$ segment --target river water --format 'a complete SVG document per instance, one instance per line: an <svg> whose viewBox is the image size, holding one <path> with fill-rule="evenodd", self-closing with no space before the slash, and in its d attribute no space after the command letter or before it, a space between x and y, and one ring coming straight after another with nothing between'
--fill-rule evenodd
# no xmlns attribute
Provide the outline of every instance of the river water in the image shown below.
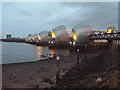
<svg viewBox="0 0 120 90"><path fill-rule="evenodd" d="M20 43L10 42L0 42L0 44L2 43L2 51L0 53L2 53L2 64L13 63L28 62L32 61L36 61L40 59L40 55L47 54L56 54L67 55L65 56L69 55L69 50L65 49L57 49L59 50L55 49L50 49L46 46L37 46L24 43Z"/></svg>

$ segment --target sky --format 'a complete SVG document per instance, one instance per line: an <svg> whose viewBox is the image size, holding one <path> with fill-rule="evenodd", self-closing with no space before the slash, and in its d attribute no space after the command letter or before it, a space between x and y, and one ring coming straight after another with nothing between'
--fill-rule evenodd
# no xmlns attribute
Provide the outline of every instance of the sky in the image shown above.
<svg viewBox="0 0 120 90"><path fill-rule="evenodd" d="M22 37L27 37L28 34L34 34L38 33L42 31L49 31L59 25L66 25L66 28L67 26L70 33L72 29L76 24L93 24L93 29L98 30L106 30L106 27L109 25L113 25L117 30L118 28L118 3L116 2L2 2L2 14L0 11L0 15L2 15L2 31L3 32L11 33L13 35L11 36Z"/></svg>

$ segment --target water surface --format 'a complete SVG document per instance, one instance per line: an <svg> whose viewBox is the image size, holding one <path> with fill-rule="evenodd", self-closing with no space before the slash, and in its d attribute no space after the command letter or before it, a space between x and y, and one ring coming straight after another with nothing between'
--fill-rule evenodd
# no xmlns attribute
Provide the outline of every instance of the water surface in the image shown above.
<svg viewBox="0 0 120 90"><path fill-rule="evenodd" d="M36 61L40 59L40 55L45 54L56 54L69 55L69 50L63 49L57 49L59 50L51 49L51 50L46 46L37 46L24 43L20 43L10 42L0 42L1 43L2 43L2 63L4 64L8 63L12 63L25 62Z"/></svg>

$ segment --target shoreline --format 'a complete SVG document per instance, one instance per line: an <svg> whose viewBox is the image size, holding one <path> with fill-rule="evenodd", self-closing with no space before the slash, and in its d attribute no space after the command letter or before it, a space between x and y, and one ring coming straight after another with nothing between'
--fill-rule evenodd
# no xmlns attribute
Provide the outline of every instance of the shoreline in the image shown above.
<svg viewBox="0 0 120 90"><path fill-rule="evenodd" d="M50 59L52 60L42 60L31 62L18 63L12 64L6 64L2 65L2 74L3 82L2 80L3 86L1 87L6 88L36 88L34 87L43 88L48 88L53 87L56 83L56 78L57 66L56 62L58 62L54 59ZM61 76L65 75L70 69L71 68L75 66L76 66L77 58L75 54L76 53L73 53L69 56L65 56L61 57L60 62L60 70ZM93 52L95 53L87 53L87 58L91 58L99 55L101 53L97 53ZM84 58L84 54L80 54L80 61ZM101 52L102 54L102 51Z"/></svg>
<svg viewBox="0 0 120 90"><path fill-rule="evenodd" d="M43 61L45 60L46 61L50 59L42 59L40 60L36 60L35 62L35 60L27 62L20 62L12 63L8 63L0 64L1 65L10 65L21 64L25 64L29 63L27 64L32 63Z"/></svg>

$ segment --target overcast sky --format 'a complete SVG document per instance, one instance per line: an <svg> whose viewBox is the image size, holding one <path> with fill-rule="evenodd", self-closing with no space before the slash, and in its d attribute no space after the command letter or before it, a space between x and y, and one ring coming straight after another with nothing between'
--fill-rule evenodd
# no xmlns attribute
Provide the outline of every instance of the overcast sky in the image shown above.
<svg viewBox="0 0 120 90"><path fill-rule="evenodd" d="M47 30L47 31L51 30L55 27L59 25L65 25L68 27L69 31L70 32L73 27L77 24L93 24L93 29L102 30L106 30L107 25L112 25L118 28L118 3L112 2L74 2L76 3L72 2L3 2L2 5L2 28L3 32L7 32L12 34L14 36L22 37L26 37L29 33L34 34L43 31Z"/></svg>

